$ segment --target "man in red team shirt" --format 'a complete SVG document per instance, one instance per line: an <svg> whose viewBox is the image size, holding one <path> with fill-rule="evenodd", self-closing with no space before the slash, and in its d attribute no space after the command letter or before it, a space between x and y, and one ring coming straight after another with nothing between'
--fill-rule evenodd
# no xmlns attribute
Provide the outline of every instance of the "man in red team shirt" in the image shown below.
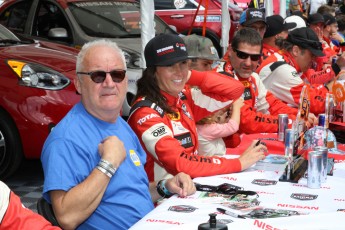
<svg viewBox="0 0 345 230"><path fill-rule="evenodd" d="M13 193L7 185L0 181L0 229L4 230L8 229L9 230L27 230L36 229L47 230L60 229L60 228L52 226L51 223L38 214L30 210L23 206L20 199L17 195Z"/></svg>

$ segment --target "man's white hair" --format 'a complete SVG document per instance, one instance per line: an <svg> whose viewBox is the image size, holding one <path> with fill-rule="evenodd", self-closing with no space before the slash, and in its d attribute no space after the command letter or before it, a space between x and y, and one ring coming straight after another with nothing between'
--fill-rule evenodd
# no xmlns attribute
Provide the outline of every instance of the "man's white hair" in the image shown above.
<svg viewBox="0 0 345 230"><path fill-rule="evenodd" d="M76 68L76 72L79 72L83 70L83 64L86 53L92 48L98 46L103 46L108 47L108 48L113 50L119 54L124 64L125 67L126 65L126 63L124 54L122 50L118 47L117 43L111 40L107 39L98 39L86 43L83 45L77 57Z"/></svg>

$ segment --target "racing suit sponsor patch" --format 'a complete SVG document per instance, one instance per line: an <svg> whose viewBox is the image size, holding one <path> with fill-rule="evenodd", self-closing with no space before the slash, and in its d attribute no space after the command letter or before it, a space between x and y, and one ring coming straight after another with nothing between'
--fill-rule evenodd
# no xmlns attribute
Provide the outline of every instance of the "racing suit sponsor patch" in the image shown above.
<svg viewBox="0 0 345 230"><path fill-rule="evenodd" d="M166 130L164 126L161 126L157 128L150 133L155 137L158 137L163 135L166 134Z"/></svg>
<svg viewBox="0 0 345 230"><path fill-rule="evenodd" d="M250 88L245 88L243 95L243 99L246 100L251 100L252 98L251 92Z"/></svg>
<svg viewBox="0 0 345 230"><path fill-rule="evenodd" d="M174 113L176 114L167 114L167 116L168 116L170 120L180 120L180 114L177 110L177 112Z"/></svg>
<svg viewBox="0 0 345 230"><path fill-rule="evenodd" d="M192 141L191 134L189 132L181 135L175 136L173 137L177 140L178 140L182 147L183 146L184 148L188 148L194 146Z"/></svg>
<svg viewBox="0 0 345 230"><path fill-rule="evenodd" d="M190 130L186 129L180 121L171 121L171 123L174 135L178 135L186 133L190 132L188 131Z"/></svg>
<svg viewBox="0 0 345 230"><path fill-rule="evenodd" d="M150 114L149 114L141 118L137 121L137 124L141 125L143 124L148 120L152 118L159 117L157 114L152 113Z"/></svg>
<svg viewBox="0 0 345 230"><path fill-rule="evenodd" d="M171 129L165 124L161 122L156 124L155 124L148 129L144 132L143 133L141 137L144 144L147 150L156 157L155 150L156 143L160 140L165 136L169 136L173 137L173 135Z"/></svg>

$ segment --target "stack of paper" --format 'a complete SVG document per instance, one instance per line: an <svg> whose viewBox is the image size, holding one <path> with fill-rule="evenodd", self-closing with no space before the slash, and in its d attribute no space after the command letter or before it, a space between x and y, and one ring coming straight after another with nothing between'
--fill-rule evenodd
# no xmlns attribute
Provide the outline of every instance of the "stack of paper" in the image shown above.
<svg viewBox="0 0 345 230"><path fill-rule="evenodd" d="M264 160L262 160L258 161L254 166L254 168L258 170L273 171L283 171L288 163L288 158L283 155L273 154L268 154Z"/></svg>

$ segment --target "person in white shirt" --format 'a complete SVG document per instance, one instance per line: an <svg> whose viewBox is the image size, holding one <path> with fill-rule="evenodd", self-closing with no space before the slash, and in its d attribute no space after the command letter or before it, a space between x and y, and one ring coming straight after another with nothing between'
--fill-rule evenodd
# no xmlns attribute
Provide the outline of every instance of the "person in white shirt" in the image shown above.
<svg viewBox="0 0 345 230"><path fill-rule="evenodd" d="M327 0L310 0L308 1L310 9L309 14L313 14L317 12L318 8L322 5L327 4Z"/></svg>

